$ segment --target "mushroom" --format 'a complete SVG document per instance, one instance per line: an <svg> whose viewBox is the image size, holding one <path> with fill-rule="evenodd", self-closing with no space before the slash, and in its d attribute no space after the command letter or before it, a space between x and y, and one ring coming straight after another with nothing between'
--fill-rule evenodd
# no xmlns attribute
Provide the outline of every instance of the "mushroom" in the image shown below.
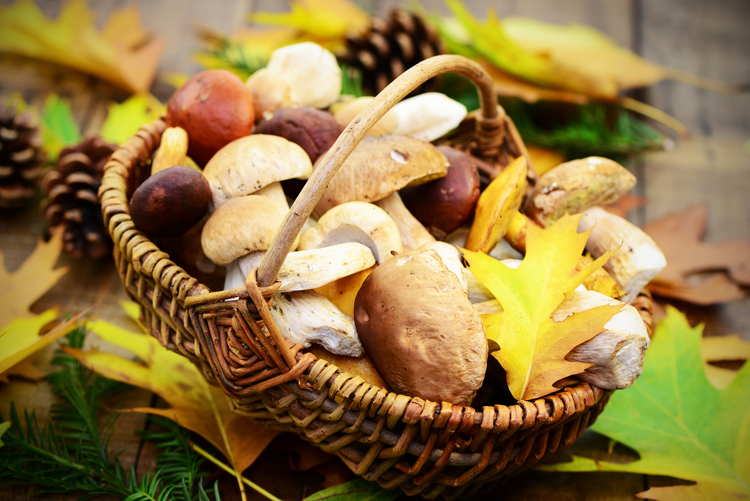
<svg viewBox="0 0 750 501"><path fill-rule="evenodd" d="M621 300L628 303L632 302L644 287L666 267L665 256L653 240L639 228L626 220L599 207L592 207L585 211L586 216L580 220L578 232L592 228L585 247L595 259L607 252L619 248L617 252L605 263L604 267L625 293Z"/></svg>
<svg viewBox="0 0 750 501"><path fill-rule="evenodd" d="M188 136L186 131L180 127L169 127L164 132L161 137L160 145L155 154L152 162L151 175L155 174L170 167L179 166L185 166L188 148Z"/></svg>
<svg viewBox="0 0 750 501"><path fill-rule="evenodd" d="M488 346L481 318L469 302L456 275L447 268L435 250L419 250L395 257L378 266L365 281L355 300L354 317L361 342L380 375L392 391L437 402L451 402L458 405L468 405L482 384L487 366Z"/></svg>
<svg viewBox="0 0 750 501"><path fill-rule="evenodd" d="M300 238L299 249L304 250L324 247L346 242L358 242L367 246L371 251L377 263L381 264L393 255L402 254L403 248L398 228L392 218L380 208L372 204L354 201L339 205L324 214L318 221L318 226L305 231Z"/></svg>
<svg viewBox="0 0 750 501"><path fill-rule="evenodd" d="M330 181L316 207L317 212L322 214L339 204L352 201L376 202L406 186L420 184L446 175L449 166L446 157L433 145L407 136L391 135L378 138L368 137L361 141L352 152Z"/></svg>
<svg viewBox="0 0 750 501"><path fill-rule="evenodd" d="M175 166L158 172L150 177L135 190L129 204L129 210L135 226L146 233L161 236L176 236L185 233L203 218L208 212L211 200L211 192L208 182L201 173L187 167Z"/></svg>
<svg viewBox="0 0 750 501"><path fill-rule="evenodd" d="M398 118L398 125L394 133L411 136L426 141L434 141L459 125L468 113L465 106L441 93L433 92L428 92L403 100L393 106L392 110Z"/></svg>
<svg viewBox="0 0 750 501"><path fill-rule="evenodd" d="M331 113L313 108L307 107L283 107L272 113L267 113L263 120L256 126L255 134L268 134L282 137L300 146L310 157L311 162L315 162L318 158L330 148L341 133L343 129L336 121Z"/></svg>
<svg viewBox="0 0 750 501"><path fill-rule="evenodd" d="M229 199L219 207L210 217L204 227L201 237L201 242L205 255L218 266L227 266L227 272L224 290L244 285L247 274L241 271L241 262L248 261L253 262L267 250L288 209L278 201L268 197L251 195Z"/></svg>
<svg viewBox="0 0 750 501"><path fill-rule="evenodd" d="M279 181L294 178L307 179L312 172L312 164L308 156L300 146L278 136L255 134L235 140L222 148L210 159L203 172L211 187L213 207L217 208L231 198L253 194L265 187L270 186L263 195L267 196L270 189L277 194L271 197L282 203L288 208Z"/></svg>
<svg viewBox="0 0 750 501"><path fill-rule="evenodd" d="M610 318L604 325L604 331L573 349L566 357L567 360L593 364L585 372L578 375L582 380L604 389L621 389L629 387L641 374L646 351L650 342L647 330L639 313L633 306L623 305L623 309ZM553 314L553 319L558 322L573 314L607 304L623 304L619 301L593 291L577 291L566 298Z"/></svg>
<svg viewBox="0 0 750 501"><path fill-rule="evenodd" d="M435 242L435 238L412 214L405 206L398 192L395 192L390 195L374 203L383 210L393 219L398 228L404 250L408 251L416 249L428 244Z"/></svg>
<svg viewBox="0 0 750 501"><path fill-rule="evenodd" d="M362 96L339 106L334 115L336 122L343 128L347 127L350 123L363 109L367 107L374 98L370 96ZM391 108L369 131L367 135L378 137L385 135L394 133L398 125L398 117Z"/></svg>
<svg viewBox="0 0 750 501"><path fill-rule="evenodd" d="M566 213L574 214L579 213L590 207L613 203L636 184L636 177L619 164L606 158L598 157L589 157L584 159L569 161L551 169L541 176L528 199L524 211L529 217L544 227L551 225Z"/></svg>
<svg viewBox="0 0 750 501"><path fill-rule="evenodd" d="M289 84L281 77L271 72L266 68L261 68L252 74L245 83L252 96L255 112L255 120L257 122L264 118L266 113L272 113L281 108L292 104L291 94Z"/></svg>
<svg viewBox="0 0 750 501"><path fill-rule="evenodd" d="M478 159L448 146L439 146L438 149L445 155L450 167L446 176L417 186L407 187L401 190L401 196L407 208L436 238L441 239L461 226L472 216L480 194L480 181L477 167Z"/></svg>
<svg viewBox="0 0 750 501"><path fill-rule="evenodd" d="M268 72L283 79L288 85L292 102L301 106L308 106L316 108L325 108L336 101L341 93L342 79L342 74L334 54L321 46L312 42L306 42L278 48L272 53L266 68Z"/></svg>

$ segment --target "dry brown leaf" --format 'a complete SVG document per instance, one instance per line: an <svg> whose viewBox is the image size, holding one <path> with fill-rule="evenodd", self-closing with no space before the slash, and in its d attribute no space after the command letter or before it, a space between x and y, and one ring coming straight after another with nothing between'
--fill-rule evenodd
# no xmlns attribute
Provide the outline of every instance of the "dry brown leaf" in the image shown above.
<svg viewBox="0 0 750 501"><path fill-rule="evenodd" d="M649 287L654 293L699 304L712 304L740 299L747 295L738 285L750 286L750 239L742 239L708 243L702 241L707 226L708 212L706 205L695 205L677 213L669 215L645 226L644 231L649 234L666 255L667 267L657 276Z"/></svg>
<svg viewBox="0 0 750 501"><path fill-rule="evenodd" d="M110 15L101 31L97 31L95 23L96 17L84 0L69 0L63 4L56 20L48 19L32 0L19 0L13 5L0 7L0 51L13 53L64 65L95 76L135 93L146 92L154 79L165 42L159 37L154 37L145 30L137 7L133 4L121 10L116 10Z"/></svg>
<svg viewBox="0 0 750 501"><path fill-rule="evenodd" d="M9 377L15 377L25 379L29 381L38 381L44 377L46 373L39 369L34 365L32 357L27 357L14 365L6 371L0 374L0 383L8 384L10 382Z"/></svg>

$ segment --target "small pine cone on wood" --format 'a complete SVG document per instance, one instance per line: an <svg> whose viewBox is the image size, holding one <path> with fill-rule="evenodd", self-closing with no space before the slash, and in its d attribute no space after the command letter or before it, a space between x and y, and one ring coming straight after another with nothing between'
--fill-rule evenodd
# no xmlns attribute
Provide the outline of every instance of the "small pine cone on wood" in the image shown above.
<svg viewBox="0 0 750 501"><path fill-rule="evenodd" d="M48 172L42 180L42 187L47 196L41 206L42 213L50 225L50 233L62 228L65 251L75 258L83 258L98 259L108 255L112 244L111 239L104 225L100 202L97 195L103 174L103 167L117 146L103 140L97 134L86 137L81 143L64 149L60 153L56 168Z"/></svg>
<svg viewBox="0 0 750 501"><path fill-rule="evenodd" d="M15 107L0 101L0 208L4 209L21 207L37 193L39 186L39 180L47 157L41 143L39 128L36 120L29 112L17 113Z"/></svg>
<svg viewBox="0 0 750 501"><path fill-rule="evenodd" d="M386 19L372 17L369 29L361 35L347 37L345 50L338 55L339 61L362 72L362 86L364 91L373 95L379 93L391 82L405 71L423 60L446 52L443 43L434 27L415 13L400 8L393 8ZM415 93L426 92L434 88L435 78L421 86Z"/></svg>

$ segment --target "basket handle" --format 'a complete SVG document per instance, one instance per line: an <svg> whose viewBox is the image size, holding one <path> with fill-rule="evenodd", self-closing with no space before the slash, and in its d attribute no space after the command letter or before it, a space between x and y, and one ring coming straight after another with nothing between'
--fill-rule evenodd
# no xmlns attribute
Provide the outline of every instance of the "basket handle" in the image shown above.
<svg viewBox="0 0 750 501"><path fill-rule="evenodd" d="M303 225L322 196L326 187L339 168L357 145L367 134L370 129L397 103L430 78L449 72L460 74L473 82L478 89L482 116L486 121L498 118L497 99L494 90L492 79L480 65L462 56L450 55L442 55L427 59L409 69L392 82L372 100L370 104L357 115L341 134L319 163L285 217L257 271L257 280L260 287L268 286L274 282L281 266ZM478 139L481 145L482 141L490 142L494 139L482 133L478 126Z"/></svg>

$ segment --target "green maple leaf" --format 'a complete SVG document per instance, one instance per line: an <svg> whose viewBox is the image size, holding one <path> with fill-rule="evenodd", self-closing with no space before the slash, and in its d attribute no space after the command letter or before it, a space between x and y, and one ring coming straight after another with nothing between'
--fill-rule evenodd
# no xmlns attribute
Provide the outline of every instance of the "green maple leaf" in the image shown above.
<svg viewBox="0 0 750 501"><path fill-rule="evenodd" d="M132 96L122 103L113 103L109 105L107 118L102 126L101 136L106 140L120 145L136 133L140 127L155 120L165 113L166 107L150 94L140 94Z"/></svg>
<svg viewBox="0 0 750 501"><path fill-rule="evenodd" d="M463 250L471 270L499 301L504 310L502 314L484 315L483 320L488 339L500 345L500 350L492 353L506 370L509 389L515 398L529 400L557 391L553 384L566 377L582 372L592 364L568 361L564 358L573 348L604 331L604 324L621 309L622 305L606 305L579 312L558 323L553 320L552 314L566 297L592 273L607 261L611 253L607 253L579 272L576 267L590 232L577 233L577 227L582 215L571 216L566 215L551 227L543 230L531 224L527 230L527 253L520 267L514 270L485 254Z"/></svg>
<svg viewBox="0 0 750 501"><path fill-rule="evenodd" d="M54 94L50 94L47 98L44 105L41 116L41 127L43 144L52 161L55 161L60 151L67 146L77 143L81 140L81 134L75 119L73 116L70 102L60 98Z"/></svg>
<svg viewBox="0 0 750 501"><path fill-rule="evenodd" d="M544 469L559 471L617 471L670 476L696 482L696 484L654 488L637 495L643 498L669 501L698 500L750 500L750 414L747 409L750 398L750 364L745 364L728 387L720 391L713 387L706 378L701 357L701 344L702 325L692 329L684 316L670 306L667 315L657 327L646 358L642 375L631 388L615 392L605 411L594 424L593 429L636 450L642 459L631 463L615 464L576 457L574 462L548 466Z"/></svg>

